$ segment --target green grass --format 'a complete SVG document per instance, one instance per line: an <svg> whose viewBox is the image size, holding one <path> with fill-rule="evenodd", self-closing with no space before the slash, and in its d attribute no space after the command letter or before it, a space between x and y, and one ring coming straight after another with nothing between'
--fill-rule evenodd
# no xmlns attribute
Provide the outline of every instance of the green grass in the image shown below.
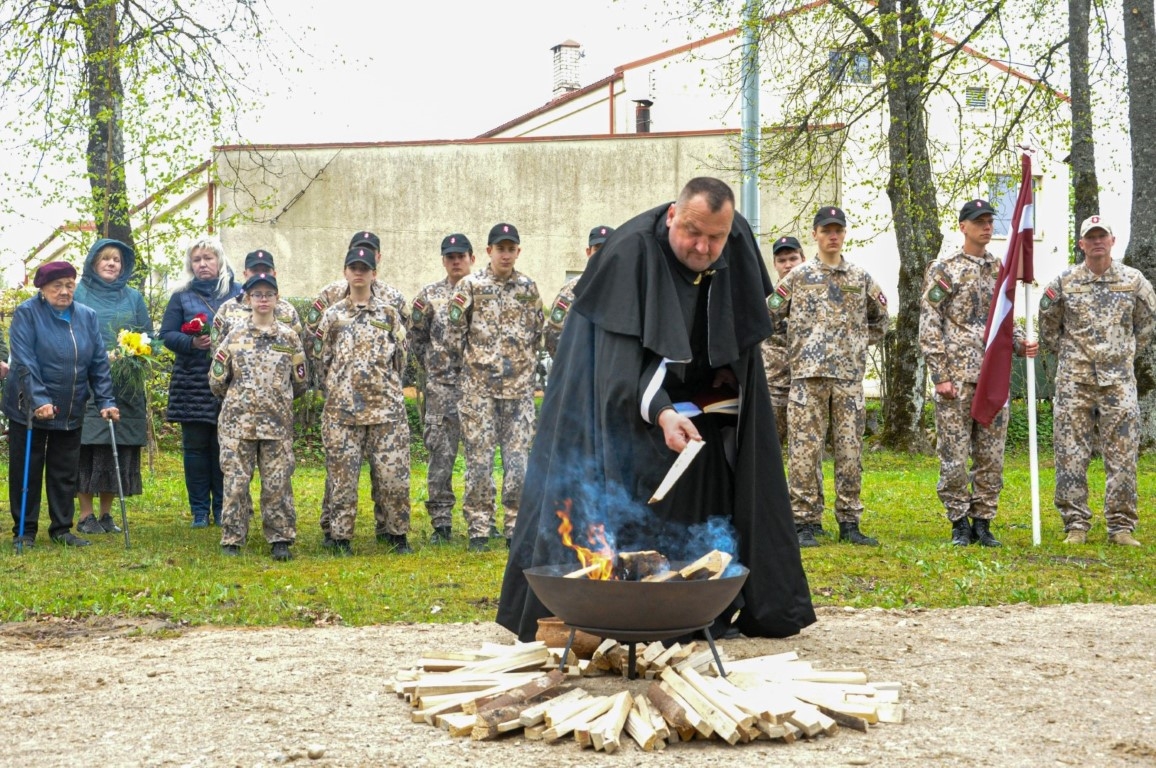
<svg viewBox="0 0 1156 768"><path fill-rule="evenodd" d="M93 547L66 549L47 543L47 509L42 510L42 532L36 548L18 556L6 544L0 552L0 622L49 617L80 618L110 616L159 618L178 623L247 626L492 621L507 553L503 548L480 554L466 553L460 510L455 510L454 530L460 538L445 546L428 545L430 526L425 511L425 465L415 461L412 477L412 556L390 555L374 541L367 474L363 473L354 557L334 558L321 548L317 522L323 490L323 469L313 461L302 461L293 480L299 521L295 561L272 563L256 519L241 558L224 558L219 553L219 530L190 528L178 452L160 453L154 473L145 472L145 496L128 499L132 548L126 551L121 534L92 537ZM888 608L1073 602L1156 603L1156 560L1151 556L1154 533L1142 518L1138 537L1148 545L1139 549L1106 546L1102 516L1095 519L1090 545L1073 549L1061 545L1062 527L1051 503L1053 475L1049 455L1041 458L1041 511L1044 546L1032 548L1027 456L1008 455L1005 487L994 532L1006 545L999 549L949 547L949 526L934 492L938 471L935 458L870 452L864 456L864 530L884 543L876 549L836 544L828 540L803 555L816 605ZM1156 491L1156 458L1143 457L1140 470L1140 500L1151 499ZM1102 464L1093 463L1092 499L1102 498ZM830 464L826 465L828 504L834 498ZM460 456L454 479L460 497L463 466ZM0 478L6 481L7 457L0 449ZM830 510L823 520L828 531L837 528Z"/></svg>

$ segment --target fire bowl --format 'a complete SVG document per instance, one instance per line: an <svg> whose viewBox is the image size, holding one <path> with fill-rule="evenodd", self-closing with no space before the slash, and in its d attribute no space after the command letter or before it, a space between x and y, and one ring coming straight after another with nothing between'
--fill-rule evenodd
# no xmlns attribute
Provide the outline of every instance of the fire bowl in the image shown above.
<svg viewBox="0 0 1156 768"><path fill-rule="evenodd" d="M657 582L564 578L565 574L577 570L575 565L548 565L525 569L524 573L535 594L547 609L569 626L602 637L625 641L652 641L670 638L708 627L736 596L746 581L749 571L744 566L730 566L735 575L712 580ZM688 563L671 563L672 568L681 568Z"/></svg>

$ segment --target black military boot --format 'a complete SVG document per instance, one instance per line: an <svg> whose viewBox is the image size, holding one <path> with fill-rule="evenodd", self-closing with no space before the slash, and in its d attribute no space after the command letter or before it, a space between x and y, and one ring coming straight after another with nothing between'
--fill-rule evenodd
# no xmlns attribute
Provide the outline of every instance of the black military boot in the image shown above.
<svg viewBox="0 0 1156 768"><path fill-rule="evenodd" d="M796 529L800 548L807 547L815 547L819 546L819 542L815 539L812 524L797 524Z"/></svg>
<svg viewBox="0 0 1156 768"><path fill-rule="evenodd" d="M965 516L953 521L952 522L952 536L951 543L955 546L967 546L973 543L974 539L974 533L967 517Z"/></svg>
<svg viewBox="0 0 1156 768"><path fill-rule="evenodd" d="M830 533L824 529L822 523L820 522L812 525L812 531L815 536L829 537Z"/></svg>
<svg viewBox="0 0 1156 768"><path fill-rule="evenodd" d="M392 553L399 554L412 554L414 550L409 546L406 534L386 534L383 536L378 536L378 541L385 544Z"/></svg>
<svg viewBox="0 0 1156 768"><path fill-rule="evenodd" d="M450 543L452 536L452 526L439 526L434 528L434 531L430 538L430 544L437 544Z"/></svg>
<svg viewBox="0 0 1156 768"><path fill-rule="evenodd" d="M856 522L839 522L839 541L849 542L855 545L874 546L878 546L879 543L877 539L864 535L859 529L859 524Z"/></svg>
<svg viewBox="0 0 1156 768"><path fill-rule="evenodd" d="M972 519L972 525L975 541L982 546L989 547L998 547L1002 546L1001 542L995 539L990 530L990 520L984 519Z"/></svg>

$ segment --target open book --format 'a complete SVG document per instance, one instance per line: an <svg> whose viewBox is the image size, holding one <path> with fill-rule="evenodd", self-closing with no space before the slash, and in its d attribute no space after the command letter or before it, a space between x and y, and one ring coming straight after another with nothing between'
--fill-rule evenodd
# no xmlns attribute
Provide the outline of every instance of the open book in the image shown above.
<svg viewBox="0 0 1156 768"><path fill-rule="evenodd" d="M672 403L676 412L687 417L692 417L705 413L713 413L737 415L739 411L739 400L738 393L731 387L726 385L715 388L705 389L689 401L681 401Z"/></svg>

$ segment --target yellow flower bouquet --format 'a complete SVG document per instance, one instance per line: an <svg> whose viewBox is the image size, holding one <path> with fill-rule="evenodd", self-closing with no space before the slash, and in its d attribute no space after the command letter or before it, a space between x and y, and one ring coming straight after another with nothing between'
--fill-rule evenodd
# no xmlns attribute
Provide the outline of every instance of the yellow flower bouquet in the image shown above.
<svg viewBox="0 0 1156 768"><path fill-rule="evenodd" d="M115 388L124 392L134 393L142 391L148 379L160 363L157 358L156 341L146 333L124 329L118 332L116 347L108 353L112 379Z"/></svg>

